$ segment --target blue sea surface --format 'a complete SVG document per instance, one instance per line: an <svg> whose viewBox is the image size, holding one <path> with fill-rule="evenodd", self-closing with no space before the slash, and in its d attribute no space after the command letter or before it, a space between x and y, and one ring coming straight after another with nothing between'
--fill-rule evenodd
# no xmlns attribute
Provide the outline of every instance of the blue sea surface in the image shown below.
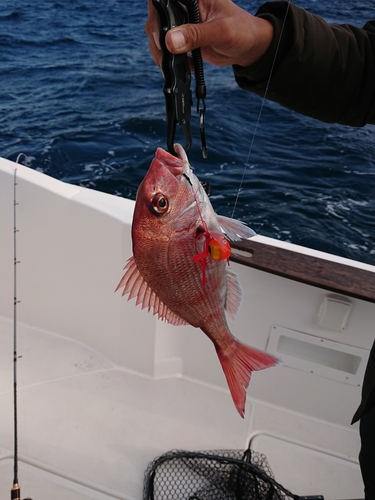
<svg viewBox="0 0 375 500"><path fill-rule="evenodd" d="M0 156L15 160L20 152L27 155L27 163L30 167L64 181L134 199L138 185L144 176L157 147L166 147L166 124L161 72L154 64L148 50L148 42L144 29L147 13L147 1L109 0L105 2L97 0L3 0L0 15L0 49L1 71L0 114ZM261 234L365 262L375 264L375 126L356 128L325 124L299 115L240 89L235 83L231 68L218 68L205 64L207 92L206 132L209 155L207 161L201 157L197 117L194 107L192 116L193 144L189 157L199 179L211 183L211 202L219 214L231 216L235 205L234 217L244 221ZM346 23L362 26L368 19L375 19L374 1L305 0L296 3L331 22ZM260 3L244 0L236 2L254 14ZM180 130L176 139L185 144Z"/></svg>

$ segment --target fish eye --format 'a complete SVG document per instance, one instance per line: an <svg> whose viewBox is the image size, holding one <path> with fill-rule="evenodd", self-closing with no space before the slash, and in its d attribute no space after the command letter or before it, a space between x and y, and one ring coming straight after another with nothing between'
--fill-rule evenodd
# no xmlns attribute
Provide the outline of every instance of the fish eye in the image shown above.
<svg viewBox="0 0 375 500"><path fill-rule="evenodd" d="M162 193L158 193L153 197L152 204L152 209L158 214L162 214L166 212L168 210L169 206L168 198L163 194Z"/></svg>

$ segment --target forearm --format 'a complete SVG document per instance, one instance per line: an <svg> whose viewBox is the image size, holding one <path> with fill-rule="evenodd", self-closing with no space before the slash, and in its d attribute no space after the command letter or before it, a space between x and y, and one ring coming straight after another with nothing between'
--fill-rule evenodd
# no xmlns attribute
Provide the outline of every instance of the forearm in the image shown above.
<svg viewBox="0 0 375 500"><path fill-rule="evenodd" d="M326 122L334 122L356 126L361 126L367 123L375 123L375 24L368 23L363 30L347 25L340 26L327 24L323 19L308 13L292 4L288 7L288 2L270 2L262 6L256 14L272 22L274 29L274 38L267 52L255 64L245 67L233 66L236 81L241 87L263 96L268 85L267 98L298 112Z"/></svg>

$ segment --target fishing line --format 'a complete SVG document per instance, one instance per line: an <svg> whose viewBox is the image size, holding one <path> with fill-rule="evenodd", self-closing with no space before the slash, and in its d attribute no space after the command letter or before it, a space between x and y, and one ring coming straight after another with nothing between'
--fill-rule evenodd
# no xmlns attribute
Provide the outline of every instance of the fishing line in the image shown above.
<svg viewBox="0 0 375 500"><path fill-rule="evenodd" d="M244 166L240 183L235 200L231 217L233 218L238 202L240 194L244 181L247 167L249 166L249 162L252 151L260 122L261 117L266 100L267 96L277 57L279 50L284 29L291 2L291 0L289 0L287 6L280 34L276 48L274 57L272 63L264 94L262 98L261 105L258 115L251 141L246 161Z"/></svg>

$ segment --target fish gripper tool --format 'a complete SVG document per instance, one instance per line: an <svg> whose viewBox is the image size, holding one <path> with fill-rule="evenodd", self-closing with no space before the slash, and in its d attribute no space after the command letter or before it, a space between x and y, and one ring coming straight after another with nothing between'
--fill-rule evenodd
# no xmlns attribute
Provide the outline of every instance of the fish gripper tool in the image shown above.
<svg viewBox="0 0 375 500"><path fill-rule="evenodd" d="M190 124L192 100L192 94L190 89L191 79L191 72L187 53L179 54L173 54L166 48L165 39L167 31L172 28L188 22L193 23L200 23L200 18L197 0L152 0L158 14L160 30L159 35L159 40L162 52L162 71L164 79L164 85L163 90L165 98L167 121L167 146L170 153L176 155L173 147L177 124L182 127L186 142L185 150L189 152L192 142L192 137ZM204 77L202 58L200 48L192 50L192 58L194 67L196 86L197 110L199 117L199 126L203 158L207 158L207 152L204 123L206 89Z"/></svg>

